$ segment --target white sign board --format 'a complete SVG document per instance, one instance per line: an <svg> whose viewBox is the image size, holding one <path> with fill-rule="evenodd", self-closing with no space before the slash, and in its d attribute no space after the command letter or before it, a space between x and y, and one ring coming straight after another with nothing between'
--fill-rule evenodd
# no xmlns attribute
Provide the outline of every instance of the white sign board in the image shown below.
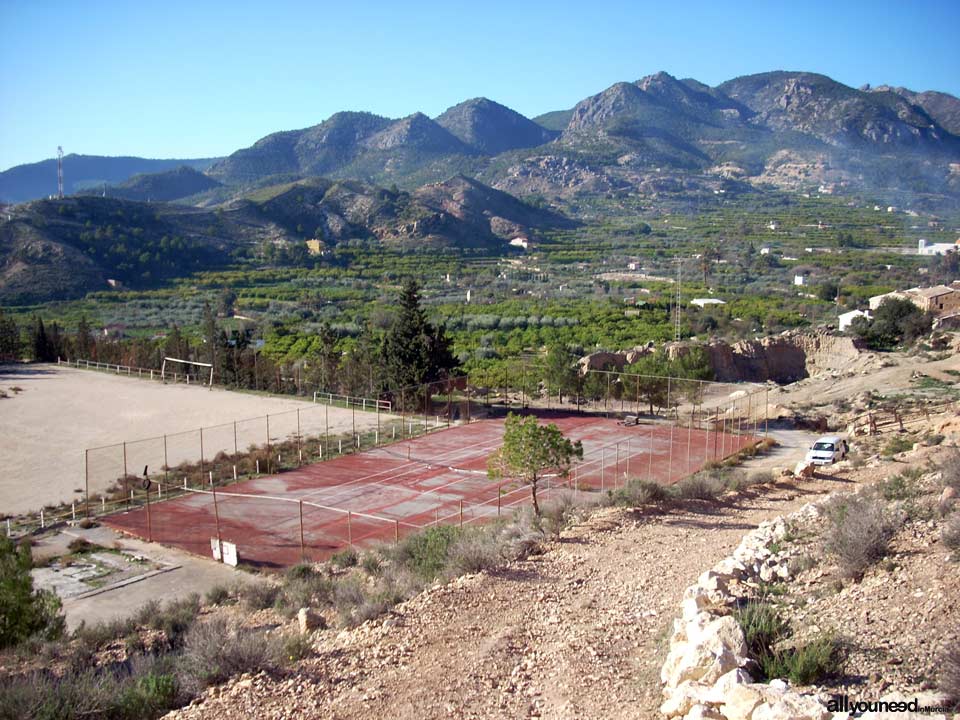
<svg viewBox="0 0 960 720"><path fill-rule="evenodd" d="M238 558L236 545L234 543L224 542L222 544L222 551L223 563L236 567L238 563Z"/></svg>
<svg viewBox="0 0 960 720"><path fill-rule="evenodd" d="M213 559L220 561L222 556L221 551L220 543L219 539L215 538L211 538L210 541L211 548Z"/></svg>

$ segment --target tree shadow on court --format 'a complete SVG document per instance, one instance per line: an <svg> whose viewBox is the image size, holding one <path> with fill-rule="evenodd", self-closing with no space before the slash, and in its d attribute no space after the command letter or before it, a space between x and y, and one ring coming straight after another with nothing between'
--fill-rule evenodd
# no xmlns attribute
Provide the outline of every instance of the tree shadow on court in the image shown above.
<svg viewBox="0 0 960 720"><path fill-rule="evenodd" d="M57 374L57 370L53 367L39 365L21 364L5 364L0 366L0 382L29 378L49 377Z"/></svg>

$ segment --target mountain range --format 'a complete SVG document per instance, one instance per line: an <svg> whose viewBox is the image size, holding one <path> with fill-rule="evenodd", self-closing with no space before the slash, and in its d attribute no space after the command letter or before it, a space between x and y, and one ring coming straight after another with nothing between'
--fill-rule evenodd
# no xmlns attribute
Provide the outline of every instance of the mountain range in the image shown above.
<svg viewBox="0 0 960 720"><path fill-rule="evenodd" d="M714 87L660 72L631 83L619 82L567 109L544 114L532 120L485 97L466 100L432 119L419 112L398 120L363 112L339 112L315 126L273 133L225 158L183 161L67 156L64 162L69 192L105 189L107 195L137 199L220 202L255 188L318 175L410 189L462 173L514 194L568 195L583 192L620 190L645 192L651 186L670 187L664 178L682 177L707 186L721 178L782 187L829 184L861 189L938 195L955 193L960 179L960 100L948 94L887 87L853 89L820 74L778 71L735 78ZM50 195L55 183L55 167L50 160L0 172L0 199L11 202ZM181 164L200 171L208 180L183 171L160 178L130 179L132 175L172 170Z"/></svg>
<svg viewBox="0 0 960 720"><path fill-rule="evenodd" d="M854 89L819 74L778 71L736 78L714 87L661 72L633 82L619 82L571 107L530 119L485 97L466 100L432 119L419 112L397 120L363 112L339 112L313 127L273 133L223 158L184 161L66 156L63 167L72 199L13 205L0 229L0 300L34 301L55 294L74 297L111 279L142 285L200 263L227 262L234 248L265 240L277 243L315 239L331 245L349 239L424 246L503 248L511 237L578 222L543 207L563 205L575 214L577 198L634 196L653 202L721 192L757 192L766 188L867 193L917 207L956 209L960 202L960 101L951 95L883 86ZM50 195L57 179L54 160L0 172L0 197L10 203ZM159 246L138 254L156 262L133 262L98 252L96 233L104 223L125 239L110 242L126 250L153 239L179 237L190 249L186 266L166 256ZM85 252L78 283L48 281L77 247ZM123 218L147 218L133 227ZM85 230L79 233L74 217L82 217Z"/></svg>

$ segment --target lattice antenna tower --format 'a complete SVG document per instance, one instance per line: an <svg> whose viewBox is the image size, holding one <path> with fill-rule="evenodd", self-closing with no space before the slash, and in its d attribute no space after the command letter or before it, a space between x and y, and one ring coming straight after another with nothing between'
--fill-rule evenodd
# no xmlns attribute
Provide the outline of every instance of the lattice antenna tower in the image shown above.
<svg viewBox="0 0 960 720"><path fill-rule="evenodd" d="M63 153L62 146L58 146L57 164L58 186L57 195L58 199L63 199L64 195L63 188L63 167L62 163L63 159Z"/></svg>

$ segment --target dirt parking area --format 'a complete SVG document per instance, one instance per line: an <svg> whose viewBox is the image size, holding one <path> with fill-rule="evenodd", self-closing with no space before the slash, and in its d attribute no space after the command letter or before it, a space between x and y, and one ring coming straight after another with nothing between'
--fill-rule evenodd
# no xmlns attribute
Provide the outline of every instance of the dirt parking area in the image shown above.
<svg viewBox="0 0 960 720"><path fill-rule="evenodd" d="M12 514L38 510L42 506L82 499L85 480L84 449L191 430L269 414L279 414L299 408L318 410L315 404L299 400L145 380L54 365L0 365L0 390L8 396L0 399L0 513ZM330 407L328 416L331 433L370 428L377 423L375 414ZM97 478L91 481L90 493L106 490L106 483Z"/></svg>

